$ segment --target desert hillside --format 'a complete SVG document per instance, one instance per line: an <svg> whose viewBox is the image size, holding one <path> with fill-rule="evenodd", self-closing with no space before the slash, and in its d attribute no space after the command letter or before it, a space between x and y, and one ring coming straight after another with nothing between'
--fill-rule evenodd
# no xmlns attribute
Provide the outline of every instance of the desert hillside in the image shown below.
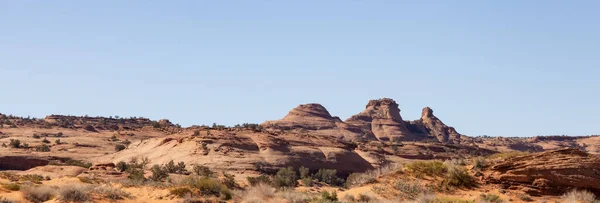
<svg viewBox="0 0 600 203"><path fill-rule="evenodd" d="M600 167L600 136L541 136L525 138L491 137L476 137L464 135L435 116L431 108L423 107L421 119L411 121L402 119L398 105L393 99L385 98L369 101L363 110L345 120L330 114L321 104L303 104L290 110L285 117L260 124L219 125L182 127L165 119L155 121L144 118L124 118L52 115L39 119L0 114L0 201L9 202L62 202L74 201L113 202L301 202L383 202L424 201L428 198L438 202L507 201L566 201L568 191L577 190L570 195L599 195Z"/></svg>

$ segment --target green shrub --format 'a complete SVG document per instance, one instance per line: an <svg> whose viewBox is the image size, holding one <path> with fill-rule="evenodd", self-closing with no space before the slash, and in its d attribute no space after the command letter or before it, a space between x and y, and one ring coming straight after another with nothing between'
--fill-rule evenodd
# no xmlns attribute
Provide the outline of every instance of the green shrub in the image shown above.
<svg viewBox="0 0 600 203"><path fill-rule="evenodd" d="M422 177L426 175L431 176L440 176L444 175L447 170L446 166L443 162L439 161L416 161L405 165L406 169L417 177Z"/></svg>
<svg viewBox="0 0 600 203"><path fill-rule="evenodd" d="M473 178L467 171L463 166L454 165L450 165L448 166L447 167L447 171L445 181L447 181L447 184L452 186L463 187L471 187L475 185L475 182Z"/></svg>
<svg viewBox="0 0 600 203"><path fill-rule="evenodd" d="M123 172L127 170L128 168L128 164L125 162L123 161L121 161L116 164L116 168L119 172Z"/></svg>
<svg viewBox="0 0 600 203"><path fill-rule="evenodd" d="M534 200L531 198L532 197L526 194L517 194L517 197L521 200L526 202L530 202Z"/></svg>
<svg viewBox="0 0 600 203"><path fill-rule="evenodd" d="M168 171L164 169L164 168L159 165L156 165L156 164L152 166L150 170L151 170L152 174L150 177L151 180L156 181L161 181L165 179L169 176Z"/></svg>
<svg viewBox="0 0 600 203"><path fill-rule="evenodd" d="M253 177L247 177L247 179L249 183L251 186L255 186L261 184L265 184L270 185L272 182L269 176L263 175L259 175L261 176Z"/></svg>
<svg viewBox="0 0 600 203"><path fill-rule="evenodd" d="M209 177L213 175L214 174L207 166L197 165L193 165L193 170L194 174L199 175L197 176Z"/></svg>
<svg viewBox="0 0 600 203"><path fill-rule="evenodd" d="M59 145L63 143L60 141L62 140L58 139L56 141L55 139L55 144Z"/></svg>
<svg viewBox="0 0 600 203"><path fill-rule="evenodd" d="M334 191L330 193L327 191L322 191L321 194L321 199L322 201L333 202L338 201L338 199L336 191Z"/></svg>
<svg viewBox="0 0 600 203"><path fill-rule="evenodd" d="M36 151L41 152L47 152L51 151L49 146L45 144L43 144L35 147Z"/></svg>
<svg viewBox="0 0 600 203"><path fill-rule="evenodd" d="M11 191L18 191L22 188L21 187L19 184L14 183L10 183L8 184L3 184L2 187Z"/></svg>
<svg viewBox="0 0 600 203"><path fill-rule="evenodd" d="M319 170L314 176L316 179L322 182L329 184L329 185L340 186L345 182L344 179L338 177L337 175L337 171L334 169L319 169Z"/></svg>
<svg viewBox="0 0 600 203"><path fill-rule="evenodd" d="M20 148L22 147L21 142L20 140L16 139L10 139L9 147L10 146L12 148Z"/></svg>
<svg viewBox="0 0 600 203"><path fill-rule="evenodd" d="M117 151L118 152L123 150L126 149L126 146L121 144L117 144L116 146L115 144L115 151Z"/></svg>
<svg viewBox="0 0 600 203"><path fill-rule="evenodd" d="M312 178L310 177L304 177L306 178L302 178L301 181L303 185L304 186L309 187L313 186L314 182Z"/></svg>
<svg viewBox="0 0 600 203"><path fill-rule="evenodd" d="M302 165L299 169L300 178L303 179L308 178L310 176L310 172L309 168L307 168L303 166Z"/></svg>
<svg viewBox="0 0 600 203"><path fill-rule="evenodd" d="M190 188L186 187L176 187L178 188L173 188L169 190L169 193L172 195L174 195L181 198L190 195L194 194L193 193Z"/></svg>
<svg viewBox="0 0 600 203"><path fill-rule="evenodd" d="M296 173L292 167L287 167L289 168L281 168L274 177L273 182L276 187L295 187L297 184L297 177Z"/></svg>
<svg viewBox="0 0 600 203"><path fill-rule="evenodd" d="M165 165L165 170L169 173L182 174L186 174L187 172L188 171L184 168L186 167L184 162L178 162L176 165L173 160L171 160L166 164Z"/></svg>
<svg viewBox="0 0 600 203"><path fill-rule="evenodd" d="M52 143L47 139L45 138L41 141L46 144Z"/></svg>
<svg viewBox="0 0 600 203"><path fill-rule="evenodd" d="M233 188L237 186L236 182L235 181L234 175L223 172L224 179L223 179L222 183L229 188Z"/></svg>
<svg viewBox="0 0 600 203"><path fill-rule="evenodd" d="M498 195L494 194L481 194L479 198L480 200L481 201L482 201L490 203L501 203L503 202Z"/></svg>

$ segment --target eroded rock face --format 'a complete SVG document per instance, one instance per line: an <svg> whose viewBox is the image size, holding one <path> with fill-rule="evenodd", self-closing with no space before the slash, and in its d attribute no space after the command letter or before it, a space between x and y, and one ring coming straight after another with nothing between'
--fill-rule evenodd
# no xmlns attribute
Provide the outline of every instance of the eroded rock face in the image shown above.
<svg viewBox="0 0 600 203"><path fill-rule="evenodd" d="M425 107L422 111L422 115L418 123L420 123L427 131L429 135L434 136L442 143L452 143L459 144L461 139L461 135L452 127L446 125L439 119L433 114L433 110L429 107Z"/></svg>
<svg viewBox="0 0 600 203"><path fill-rule="evenodd" d="M394 100L387 98L375 100L370 100L364 111L347 119L345 122L352 125L355 125L372 132L379 140L390 140L394 139L405 140L414 140L412 133L408 130L407 125L402 119L398 105Z"/></svg>
<svg viewBox="0 0 600 203"><path fill-rule="evenodd" d="M510 189L519 189L533 195L560 195L572 188L584 189L600 194L600 157L575 149L563 149L552 151L542 152L513 158L492 166L487 173L487 179L491 182L503 184Z"/></svg>

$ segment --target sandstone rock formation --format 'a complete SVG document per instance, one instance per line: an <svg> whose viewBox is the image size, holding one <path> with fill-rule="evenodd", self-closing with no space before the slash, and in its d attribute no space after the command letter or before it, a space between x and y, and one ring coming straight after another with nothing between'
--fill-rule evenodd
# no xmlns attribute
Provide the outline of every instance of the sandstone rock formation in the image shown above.
<svg viewBox="0 0 600 203"><path fill-rule="evenodd" d="M264 126L268 128L276 128L284 130L298 130L312 134L319 135L336 136L334 137L343 138L347 140L356 140L360 139L371 140L375 140L375 137L368 131L366 131L357 126L345 124L339 117L333 117L321 104L303 104L293 109L281 120L268 121L262 124Z"/></svg>
<svg viewBox="0 0 600 203"><path fill-rule="evenodd" d="M439 119L433 114L433 110L428 107L423 108L421 117L418 121L411 122L413 133L420 133L435 137L439 142L446 143L452 143L459 144L461 140L461 135L452 127L446 125Z"/></svg>
<svg viewBox="0 0 600 203"><path fill-rule="evenodd" d="M410 140L414 139L411 132L408 130L407 125L402 119L398 105L394 100L387 98L375 100L370 100L367 105L365 110L358 114L348 118L345 122L352 125L355 125L372 132L379 140L390 140L395 139L406 140Z"/></svg>
<svg viewBox="0 0 600 203"><path fill-rule="evenodd" d="M577 149L563 149L552 151L542 152L513 158L492 166L487 176L488 181L505 185L509 189L519 189L533 195L559 195L572 188L585 189L596 193L600 193L600 165L600 157L586 153Z"/></svg>

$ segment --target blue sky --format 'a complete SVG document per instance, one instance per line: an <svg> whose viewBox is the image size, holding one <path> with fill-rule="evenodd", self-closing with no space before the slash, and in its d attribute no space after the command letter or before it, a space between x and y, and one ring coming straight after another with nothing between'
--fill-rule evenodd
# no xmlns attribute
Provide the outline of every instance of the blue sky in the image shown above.
<svg viewBox="0 0 600 203"><path fill-rule="evenodd" d="M582 135L600 134L600 21L600 1L319 1L116 1L0 1L0 112L25 116L42 117L49 114L141 116L155 119L166 118L183 125L220 123L230 125L246 122L258 123L283 117L289 110L302 103L321 103L334 115L346 118L363 110L369 99L388 97L399 102L404 119L418 119L423 106L430 106L443 121L466 135L527 136L554 134Z"/></svg>

